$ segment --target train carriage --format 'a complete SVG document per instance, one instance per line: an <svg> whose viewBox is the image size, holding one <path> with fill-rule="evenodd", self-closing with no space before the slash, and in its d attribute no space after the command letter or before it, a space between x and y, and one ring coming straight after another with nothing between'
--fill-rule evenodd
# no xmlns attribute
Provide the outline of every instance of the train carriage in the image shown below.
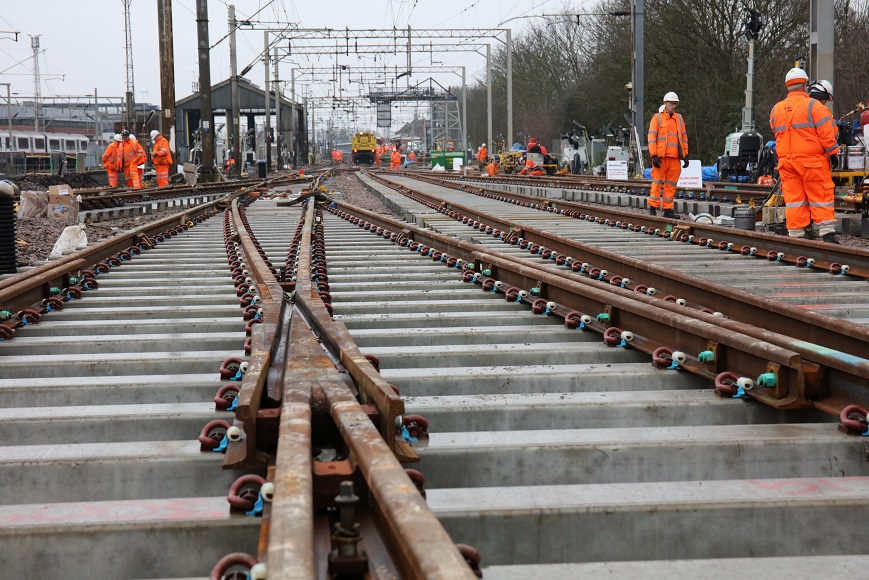
<svg viewBox="0 0 869 580"><path fill-rule="evenodd" d="M9 131L0 131L0 165L6 166L6 173L40 171L47 171L53 169L52 162L52 157L58 162L66 158L68 169L72 170L76 168L78 155L87 153L89 141L87 136L80 134L25 131L11 131L11 137Z"/></svg>

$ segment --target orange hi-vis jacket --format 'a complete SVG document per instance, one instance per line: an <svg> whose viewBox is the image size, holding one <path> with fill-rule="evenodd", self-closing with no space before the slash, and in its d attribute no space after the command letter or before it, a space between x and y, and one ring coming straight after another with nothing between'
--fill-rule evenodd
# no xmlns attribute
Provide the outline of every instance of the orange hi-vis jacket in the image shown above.
<svg viewBox="0 0 869 580"><path fill-rule="evenodd" d="M139 163L139 156L140 158L139 150L141 147L138 143L128 138L127 141L121 143L122 157L122 164L120 168L124 170L125 174L131 167L134 172Z"/></svg>
<svg viewBox="0 0 869 580"><path fill-rule="evenodd" d="M684 158L688 157L688 140L684 121L680 113L669 114L665 112L658 112L652 118L647 136L649 156Z"/></svg>
<svg viewBox="0 0 869 580"><path fill-rule="evenodd" d="M483 146L478 150L477 159L478 161L483 162L487 161L488 159L488 152L487 147Z"/></svg>
<svg viewBox="0 0 869 580"><path fill-rule="evenodd" d="M119 142L113 141L108 146L102 156L102 160L104 168L109 171L120 171L123 167L123 151Z"/></svg>
<svg viewBox="0 0 869 580"><path fill-rule="evenodd" d="M167 140L162 135L158 135L154 142L154 146L152 152L152 160L155 166L158 165L172 165L172 160L171 149Z"/></svg>
<svg viewBox="0 0 869 580"><path fill-rule="evenodd" d="M838 153L839 149L836 138L836 127L830 110L818 101L809 97L806 93L799 91L789 92L786 98L775 105L770 114L770 125L776 137L776 153L779 159L791 156L828 156Z"/></svg>

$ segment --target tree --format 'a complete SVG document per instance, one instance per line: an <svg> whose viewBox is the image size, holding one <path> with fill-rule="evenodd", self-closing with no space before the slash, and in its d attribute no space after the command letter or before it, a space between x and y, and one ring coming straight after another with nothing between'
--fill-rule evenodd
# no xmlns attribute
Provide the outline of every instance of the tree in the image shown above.
<svg viewBox="0 0 869 580"><path fill-rule="evenodd" d="M588 10L599 15L576 17L567 14L535 24L515 39L513 56L514 128L548 142L577 121L594 131L602 127L624 125L628 106L625 85L631 78L631 19L615 17L611 13L630 11L630 0L602 0ZM681 97L679 110L686 119L691 156L711 165L722 153L726 135L740 128L745 97L748 45L744 32L744 2L733 0L645 0L645 119L656 113L665 92L674 91ZM768 18L755 43L754 118L756 129L769 139L768 112L785 94L783 80L787 70L808 53L808 0L756 0L754 7ZM869 98L869 70L863 62L869 41L869 0L836 0L835 102L839 116L853 109L855 102ZM494 134L506 133L506 56L502 47L493 53L493 82ZM486 139L486 79L479 79L470 87L468 130L474 142ZM638 127L638 133L645 134L647 127Z"/></svg>

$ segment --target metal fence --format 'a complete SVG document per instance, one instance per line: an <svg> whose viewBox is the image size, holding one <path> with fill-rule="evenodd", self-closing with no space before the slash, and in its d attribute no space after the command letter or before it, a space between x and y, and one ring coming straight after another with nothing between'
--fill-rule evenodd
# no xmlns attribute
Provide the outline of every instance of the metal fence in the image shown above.
<svg viewBox="0 0 869 580"><path fill-rule="evenodd" d="M22 175L26 173L27 167L26 157L24 153L16 152L0 152L0 173L8 177L14 177Z"/></svg>

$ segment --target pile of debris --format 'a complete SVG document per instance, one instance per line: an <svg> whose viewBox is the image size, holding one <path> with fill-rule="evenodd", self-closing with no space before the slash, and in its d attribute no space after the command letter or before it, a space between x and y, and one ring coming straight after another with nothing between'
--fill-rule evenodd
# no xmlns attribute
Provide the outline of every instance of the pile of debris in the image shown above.
<svg viewBox="0 0 869 580"><path fill-rule="evenodd" d="M68 185L75 189L85 189L101 187L100 183L91 176L83 173L69 173L61 177L56 175L31 173L12 180L23 191L47 191L50 186L55 185Z"/></svg>

